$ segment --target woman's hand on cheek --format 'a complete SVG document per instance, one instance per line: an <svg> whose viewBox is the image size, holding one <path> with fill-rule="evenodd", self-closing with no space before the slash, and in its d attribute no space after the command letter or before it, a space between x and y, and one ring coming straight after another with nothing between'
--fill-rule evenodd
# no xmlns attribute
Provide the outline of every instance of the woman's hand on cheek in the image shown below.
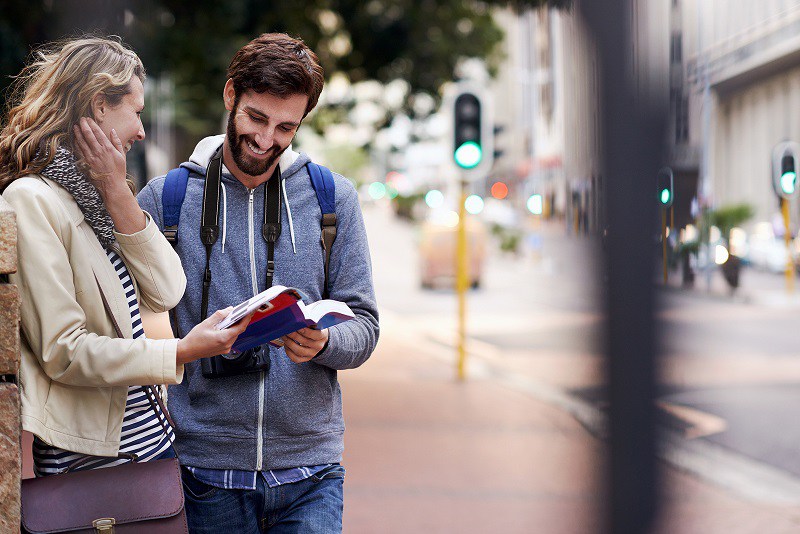
<svg viewBox="0 0 800 534"><path fill-rule="evenodd" d="M93 119L84 117L73 127L75 146L83 161L92 171L91 179L100 192L104 196L117 190L128 189L126 181L126 159L122 143L113 128L111 132L111 140L106 136L99 126Z"/></svg>

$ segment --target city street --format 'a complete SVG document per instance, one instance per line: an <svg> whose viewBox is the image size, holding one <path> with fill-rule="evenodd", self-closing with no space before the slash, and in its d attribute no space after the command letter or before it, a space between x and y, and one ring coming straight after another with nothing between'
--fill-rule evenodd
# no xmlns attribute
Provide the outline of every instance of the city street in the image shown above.
<svg viewBox="0 0 800 534"><path fill-rule="evenodd" d="M374 357L359 370L341 373L348 429L345 458L348 474L345 529L350 532L531 532L576 532L592 532L602 519L602 470L605 420L602 390L599 299L593 287L597 269L591 258L592 238L565 236L557 223L540 228L544 246L535 254L527 251L519 257L491 254L482 289L469 292L468 377L464 384L455 380L456 298L450 289L422 290L419 286L415 226L392 216L386 206L368 204L364 210L370 238L382 324L382 338ZM667 327L659 408L663 416L664 508L658 525L661 532L762 532L765 524L774 532L795 532L800 526L800 474L793 444L800 438L800 427L789 409L800 396L800 367L792 338L793 300L784 298L782 306L757 303L746 283L759 284L763 274L747 272L738 298L703 291L664 290L660 316Z"/></svg>

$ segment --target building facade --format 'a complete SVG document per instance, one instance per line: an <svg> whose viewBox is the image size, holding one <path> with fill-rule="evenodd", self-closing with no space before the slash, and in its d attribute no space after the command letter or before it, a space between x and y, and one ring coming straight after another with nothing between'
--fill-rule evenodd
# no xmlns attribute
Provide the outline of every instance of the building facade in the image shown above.
<svg viewBox="0 0 800 534"><path fill-rule="evenodd" d="M672 13L671 51L681 57L681 72L676 74L675 93L672 102L672 163L679 169L697 176L697 199L713 208L747 202L754 208L755 216L750 224L775 220L779 212L779 204L772 187L772 156L774 147L784 141L800 142L800 0L664 0L670 2ZM798 220L798 204L794 200L791 205L791 219Z"/></svg>
<svg viewBox="0 0 800 534"><path fill-rule="evenodd" d="M599 191L598 98L595 50L585 24L577 10L563 11L545 7L517 14L509 10L497 13L498 21L506 31L503 53L507 58L491 88L495 105L495 122L504 126L495 143L505 152L495 162L493 175L513 183L517 200L523 203L532 193L541 194L545 199L545 212L551 216L564 218L568 229L593 232L598 226L597 196Z"/></svg>

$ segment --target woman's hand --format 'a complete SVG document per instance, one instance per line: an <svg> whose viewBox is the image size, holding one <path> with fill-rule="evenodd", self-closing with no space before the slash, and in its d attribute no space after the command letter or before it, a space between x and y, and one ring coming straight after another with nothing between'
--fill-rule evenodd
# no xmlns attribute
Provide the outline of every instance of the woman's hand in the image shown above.
<svg viewBox="0 0 800 534"><path fill-rule="evenodd" d="M121 141L117 135L115 129L111 130L110 140L92 118L82 117L77 125L73 126L75 146L85 164L91 168L92 174L91 179L105 200L107 194L115 192L123 188L127 189L126 159L124 149Z"/></svg>
<svg viewBox="0 0 800 534"><path fill-rule="evenodd" d="M197 325L183 338L179 340L177 350L177 363L182 364L202 358L229 353L233 344L238 337L247 327L253 314L249 314L233 325L223 330L217 330L215 326L230 313L233 308L229 307L225 309L217 311L205 320Z"/></svg>
<svg viewBox="0 0 800 534"><path fill-rule="evenodd" d="M91 181L97 188L114 223L115 229L122 234L132 234L145 229L147 220L127 182L125 150L114 128L112 128L109 139L93 119L84 117L73 127L75 146L85 164L91 168Z"/></svg>

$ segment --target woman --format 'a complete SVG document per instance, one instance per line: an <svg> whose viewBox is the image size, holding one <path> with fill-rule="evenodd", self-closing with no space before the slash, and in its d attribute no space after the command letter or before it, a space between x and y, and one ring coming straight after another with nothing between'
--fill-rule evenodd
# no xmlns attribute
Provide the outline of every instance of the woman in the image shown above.
<svg viewBox="0 0 800 534"><path fill-rule="evenodd" d="M37 475L53 474L79 461L82 469L120 464L119 453L134 453L143 461L172 456L172 431L145 385L178 383L182 380L184 362L227 352L250 318L223 332L213 328L230 310L218 311L181 339L152 340L144 338L138 306L160 313L176 306L187 285L179 259L148 215L140 209L127 180L125 153L146 135L140 118L144 105L144 67L136 54L117 41L98 38L72 39L43 52L17 78L12 97L14 102L0 135L0 191L17 215L18 270L11 280L20 290L22 347L20 372L23 428L34 434L34 468Z"/></svg>

